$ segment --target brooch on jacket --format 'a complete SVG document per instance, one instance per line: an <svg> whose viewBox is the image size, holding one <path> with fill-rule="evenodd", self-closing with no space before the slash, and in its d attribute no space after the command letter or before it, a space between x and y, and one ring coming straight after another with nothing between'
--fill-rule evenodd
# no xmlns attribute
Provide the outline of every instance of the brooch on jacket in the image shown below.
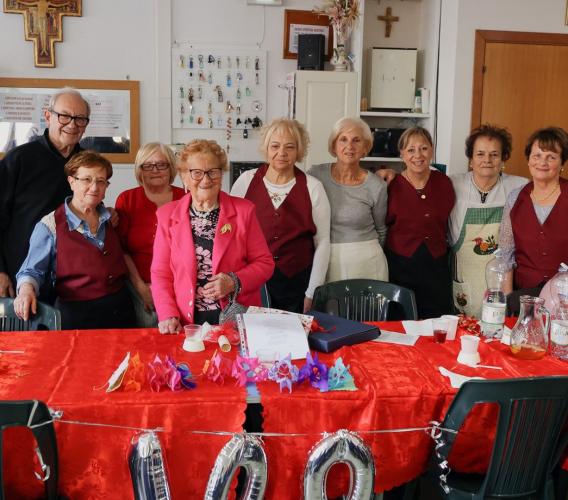
<svg viewBox="0 0 568 500"><path fill-rule="evenodd" d="M232 229L232 228L231 224L227 223L223 225L220 232L223 234L230 232Z"/></svg>

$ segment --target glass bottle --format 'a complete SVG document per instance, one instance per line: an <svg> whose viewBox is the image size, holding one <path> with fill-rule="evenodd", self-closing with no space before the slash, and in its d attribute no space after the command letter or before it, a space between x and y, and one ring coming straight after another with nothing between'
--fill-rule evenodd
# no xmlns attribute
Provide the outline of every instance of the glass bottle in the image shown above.
<svg viewBox="0 0 568 500"><path fill-rule="evenodd" d="M486 264L485 274L487 286L482 302L481 319L481 332L486 337L502 338L506 309L506 300L504 290L504 282L508 271L508 267L501 255L501 251L498 249L494 252L494 257Z"/></svg>
<svg viewBox="0 0 568 500"><path fill-rule="evenodd" d="M551 354L556 357L563 360L568 360L568 266L562 263L557 274L552 279L550 283L550 291L552 300L554 304L551 314L551 330L550 334L551 350Z"/></svg>
<svg viewBox="0 0 568 500"><path fill-rule="evenodd" d="M524 295L520 297L520 312L518 320L511 332L511 341L510 348L513 355L521 359L532 360L540 359L545 356L548 349L550 318L549 312L544 306L544 299L539 297L535 297ZM546 319L543 323L543 317Z"/></svg>

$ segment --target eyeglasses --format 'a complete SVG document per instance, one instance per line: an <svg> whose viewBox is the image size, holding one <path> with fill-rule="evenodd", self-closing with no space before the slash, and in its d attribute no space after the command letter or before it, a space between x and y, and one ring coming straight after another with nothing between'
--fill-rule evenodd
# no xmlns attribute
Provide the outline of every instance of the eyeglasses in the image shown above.
<svg viewBox="0 0 568 500"><path fill-rule="evenodd" d="M141 170L146 171L151 171L155 169L159 171L168 169L170 166L170 164L166 162L158 162L154 163L144 163L140 165Z"/></svg>
<svg viewBox="0 0 568 500"><path fill-rule="evenodd" d="M74 119L76 126L81 127L86 127L90 120L88 117L80 116L75 116L57 112L51 108L49 111L57 116L59 124L65 125L69 124Z"/></svg>
<svg viewBox="0 0 568 500"><path fill-rule="evenodd" d="M201 180L206 174L212 180L216 180L222 177L222 168L213 168L206 171L199 169L191 169L187 170L193 180Z"/></svg>
<svg viewBox="0 0 568 500"><path fill-rule="evenodd" d="M102 179L94 179L90 177L78 178L80 177L73 176L73 178L79 182L83 187L87 188L94 184L95 184L97 188L105 188L109 186L110 182L106 180Z"/></svg>

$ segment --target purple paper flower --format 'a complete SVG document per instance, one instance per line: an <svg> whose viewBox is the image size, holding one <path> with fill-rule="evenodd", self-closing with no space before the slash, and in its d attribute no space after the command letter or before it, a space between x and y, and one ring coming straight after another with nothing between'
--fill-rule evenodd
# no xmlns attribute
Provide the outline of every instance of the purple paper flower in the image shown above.
<svg viewBox="0 0 568 500"><path fill-rule="evenodd" d="M317 354L312 358L311 353L308 351L306 358L306 364L300 369L298 382L299 381L300 383L307 379L313 387L318 389L322 392L328 392L328 370L327 366L319 361Z"/></svg>

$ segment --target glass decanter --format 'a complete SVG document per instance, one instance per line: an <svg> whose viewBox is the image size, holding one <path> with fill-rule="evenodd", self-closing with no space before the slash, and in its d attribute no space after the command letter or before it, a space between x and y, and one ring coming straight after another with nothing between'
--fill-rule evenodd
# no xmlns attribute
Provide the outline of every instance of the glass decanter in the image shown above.
<svg viewBox="0 0 568 500"><path fill-rule="evenodd" d="M520 296L520 312L519 317L511 333L511 341L510 348L513 355L521 359L534 360L541 359L547 353L549 342L550 312L544 307L544 299L526 295Z"/></svg>

